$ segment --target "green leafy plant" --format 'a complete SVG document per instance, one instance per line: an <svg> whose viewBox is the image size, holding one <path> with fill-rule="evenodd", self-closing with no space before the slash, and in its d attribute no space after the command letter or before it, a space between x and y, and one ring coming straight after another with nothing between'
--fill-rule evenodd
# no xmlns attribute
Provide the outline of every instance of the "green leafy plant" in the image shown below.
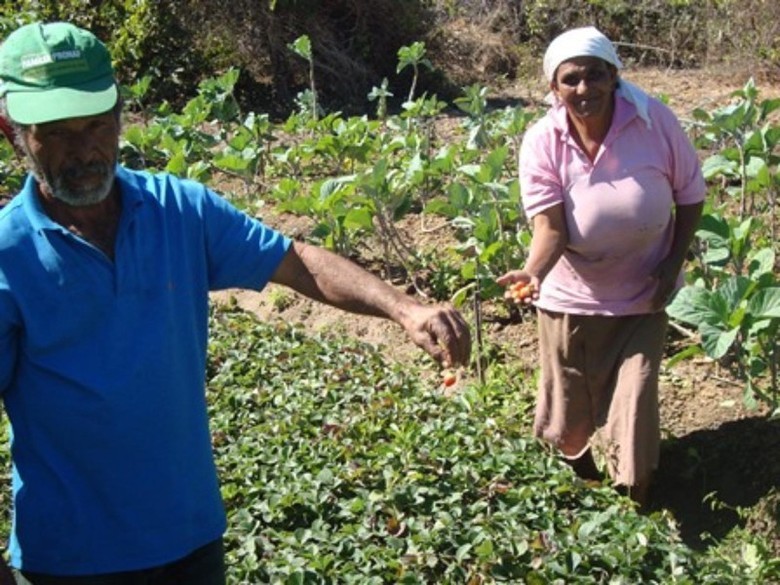
<svg viewBox="0 0 780 585"><path fill-rule="evenodd" d="M709 582L695 555L681 544L667 516L642 517L608 487L587 488L541 444L530 439L520 413L528 409L529 392L506 392L507 378L469 387L456 398L447 398L406 364L392 366L372 347L326 336L311 337L292 327L260 323L238 309L217 309L212 315L208 373L209 397L215 447L229 519L227 542L230 583L469 583L523 582L528 583L692 583ZM766 552L756 549L756 563L765 575L772 576ZM738 567L718 567L721 577Z"/></svg>
<svg viewBox="0 0 780 585"><path fill-rule="evenodd" d="M773 271L774 256L770 254L756 255L751 276L732 276L722 281L713 289L693 285L684 287L666 310L672 318L696 326L700 335L703 349L709 357L719 360L729 356L735 360L740 375L746 382L744 398L747 405L754 406L756 398L761 398L769 404L774 412L778 414L778 330L780 326L780 288L774 280Z"/></svg>
<svg viewBox="0 0 780 585"><path fill-rule="evenodd" d="M758 91L752 77L742 89L732 94L736 101L730 105L708 112L701 109L694 110L695 127L698 134L697 143L700 147L714 148L717 152L704 160L703 169L707 181L722 177L727 183L736 182L736 185L727 186L726 192L739 200L739 220L756 212L756 195L762 193L767 194L772 208L776 208L776 188L770 178L770 169L777 164L778 158L774 151L780 140L780 127L768 122L770 115L780 107L780 99L758 100Z"/></svg>
<svg viewBox="0 0 780 585"><path fill-rule="evenodd" d="M309 88L307 92L298 95L298 104L307 110L315 122L318 119L319 113L317 94L314 71L314 58L310 38L306 35L302 35L287 47L300 57L306 60L308 64L308 72Z"/></svg>
<svg viewBox="0 0 780 585"><path fill-rule="evenodd" d="M400 73L408 67L412 67L413 73L412 80L407 98L407 102L414 101L421 66L431 70L434 68L430 61L426 58L426 48L424 43L417 41L408 46L404 46L399 49L397 54L398 58L398 64L395 72Z"/></svg>
<svg viewBox="0 0 780 585"><path fill-rule="evenodd" d="M389 82L387 78L383 78L381 85L378 87L374 86L368 96L369 101L377 101L376 117L381 120L385 119L387 116L387 102L388 98L394 96L388 89Z"/></svg>
<svg viewBox="0 0 780 585"><path fill-rule="evenodd" d="M777 280L776 201L777 188L775 175L779 158L775 151L780 139L780 129L769 116L780 107L780 100L758 100L758 91L751 78L741 90L734 93L734 103L711 112L695 111L696 145L717 150L703 162L704 177L714 186L710 191L716 196L707 205L697 233L697 242L694 248L697 261L689 271L688 280L691 284L682 289L668 309L671 318L696 327L701 338L701 347L708 356L732 366L740 378L745 381L744 402L754 408L757 398L768 404L772 412L778 413L778 353L777 340L780 293ZM762 218L769 216L769 231ZM722 192L731 197L718 197Z"/></svg>

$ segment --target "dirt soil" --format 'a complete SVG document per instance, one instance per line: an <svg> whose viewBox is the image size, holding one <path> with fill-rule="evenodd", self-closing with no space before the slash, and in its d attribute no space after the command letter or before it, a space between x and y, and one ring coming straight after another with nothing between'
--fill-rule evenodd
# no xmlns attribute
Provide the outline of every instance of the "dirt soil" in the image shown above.
<svg viewBox="0 0 780 585"><path fill-rule="evenodd" d="M661 462L651 493L651 510L669 510L678 521L683 539L692 547L700 549L720 539L739 523L767 535L773 542L775 552L780 556L780 533L777 526L780 513L780 420L768 421L765 410L747 410L742 404L742 385L710 360L699 358L663 370L660 395L663 439ZM221 302L230 299L265 319L299 323L312 331L326 331L355 337L381 347L391 358L402 362L419 356L419 351L411 345L397 325L377 319L350 315L312 302L272 285L262 293L229 290L214 297ZM623 76L653 94L668 95L668 104L682 119L689 119L693 109L699 107L709 110L728 104L732 92L742 88L752 73L745 71L708 70L682 71L655 69L628 69ZM507 359L520 360L532 371L536 366L535 324L533 319L509 324L491 319L489 309L484 334L491 344L505 348ZM545 92L543 84L526 82L503 88L496 97L499 102L539 103ZM261 213L267 223L294 237L305 238L310 225L307 219L278 214L266 207ZM756 76L760 99L780 97L780 83ZM436 230L428 230L415 244L424 249L436 245ZM685 334L672 328L669 338L669 354L684 341Z"/></svg>

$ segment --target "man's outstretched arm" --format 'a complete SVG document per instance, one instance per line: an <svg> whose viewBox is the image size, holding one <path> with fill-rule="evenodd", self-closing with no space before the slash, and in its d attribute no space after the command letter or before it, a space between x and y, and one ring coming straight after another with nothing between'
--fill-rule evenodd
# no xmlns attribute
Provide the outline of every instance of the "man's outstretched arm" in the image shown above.
<svg viewBox="0 0 780 585"><path fill-rule="evenodd" d="M349 260L322 248L295 241L272 278L272 282L286 286L310 298L350 312L390 319L403 327L412 341L443 365L466 365L469 359L471 343L469 327L459 312L449 305L425 305L391 286Z"/></svg>

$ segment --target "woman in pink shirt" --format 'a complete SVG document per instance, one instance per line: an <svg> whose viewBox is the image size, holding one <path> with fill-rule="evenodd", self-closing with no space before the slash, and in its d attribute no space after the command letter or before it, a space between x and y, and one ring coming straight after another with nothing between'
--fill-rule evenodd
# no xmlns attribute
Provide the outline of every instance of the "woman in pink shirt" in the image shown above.
<svg viewBox="0 0 780 585"><path fill-rule="evenodd" d="M668 323L664 308L681 283L683 263L699 221L706 190L697 155L673 113L665 106L619 76L620 61L610 40L592 26L567 31L552 41L544 57L544 70L550 85L550 110L524 137L520 155L520 180L525 212L532 220L533 236L526 265L499 278L500 285L531 284L538 316L541 374L534 428L536 434L556 446L579 474L587 479L600 477L590 447L604 456L607 473L640 504L646 503L647 491L659 457L658 377Z"/></svg>

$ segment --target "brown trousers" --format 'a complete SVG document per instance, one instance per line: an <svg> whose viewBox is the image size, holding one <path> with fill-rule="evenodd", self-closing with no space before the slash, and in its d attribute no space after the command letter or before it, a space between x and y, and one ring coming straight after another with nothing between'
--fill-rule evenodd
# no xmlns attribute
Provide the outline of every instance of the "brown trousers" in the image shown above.
<svg viewBox="0 0 780 585"><path fill-rule="evenodd" d="M535 434L557 447L565 457L576 458L592 446L595 454L605 456L607 470L616 484L631 486L650 477L658 464L660 440L658 397L658 380L668 321L666 312L618 317L565 314L538 310L541 374L534 426Z"/></svg>

